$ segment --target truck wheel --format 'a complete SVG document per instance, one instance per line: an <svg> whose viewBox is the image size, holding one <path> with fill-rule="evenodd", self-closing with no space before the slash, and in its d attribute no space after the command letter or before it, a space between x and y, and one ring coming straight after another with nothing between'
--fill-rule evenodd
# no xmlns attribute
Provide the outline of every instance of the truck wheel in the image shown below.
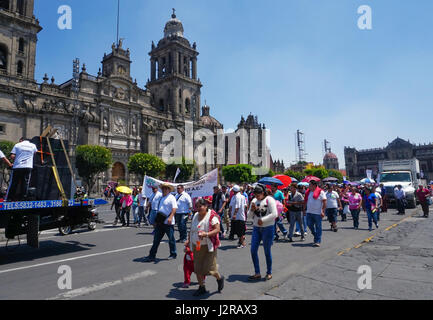
<svg viewBox="0 0 433 320"><path fill-rule="evenodd" d="M66 226L64 227L59 227L59 230L60 234L64 236L69 234L73 231L72 230L71 226Z"/></svg>
<svg viewBox="0 0 433 320"><path fill-rule="evenodd" d="M95 230L97 225L96 222L90 222L88 225L88 229L91 231Z"/></svg>

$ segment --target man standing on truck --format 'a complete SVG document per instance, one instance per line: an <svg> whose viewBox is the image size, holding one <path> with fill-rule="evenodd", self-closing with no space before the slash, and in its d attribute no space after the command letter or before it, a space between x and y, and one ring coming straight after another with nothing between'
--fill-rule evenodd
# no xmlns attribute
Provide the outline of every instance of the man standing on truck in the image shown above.
<svg viewBox="0 0 433 320"><path fill-rule="evenodd" d="M418 199L421 205L424 215L423 217L428 218L429 214L429 207L428 198L430 195L430 191L422 186L424 185L419 185L419 189L416 192L416 196Z"/></svg>
<svg viewBox="0 0 433 320"><path fill-rule="evenodd" d="M398 213L404 215L405 213L405 207L406 197L405 192L402 188L402 185L397 185L395 189L394 188L394 193L397 205Z"/></svg>
<svg viewBox="0 0 433 320"><path fill-rule="evenodd" d="M13 148L11 152L11 160L13 161L13 165L11 179L9 189L7 195L7 201L18 201L27 198L27 195L31 177L31 173L33 168L33 159L34 155L37 151L37 146L26 139L21 138L19 142Z"/></svg>

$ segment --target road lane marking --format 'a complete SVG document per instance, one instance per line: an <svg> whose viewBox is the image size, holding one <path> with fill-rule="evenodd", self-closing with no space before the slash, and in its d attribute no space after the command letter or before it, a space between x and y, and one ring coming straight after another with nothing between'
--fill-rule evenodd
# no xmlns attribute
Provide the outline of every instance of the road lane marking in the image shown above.
<svg viewBox="0 0 433 320"><path fill-rule="evenodd" d="M86 231L80 232L74 232L68 235L64 236L59 235L55 236L40 237L40 241L42 241L48 239L58 238L60 239L65 238L69 236L80 235L90 235L96 233L112 231L123 230L129 229L133 229L135 228L127 227L119 227L115 228L109 228L111 229L106 228L102 229L97 229L92 231L84 232ZM16 240L11 240L13 241L9 241L9 245L13 244L17 244L20 242ZM6 241L2 241L0 244L6 244ZM41 235L45 235L44 234L45 231L42 231ZM21 243L26 240L22 239ZM55 233L59 233L58 231ZM79 230L78 228L77 231Z"/></svg>
<svg viewBox="0 0 433 320"><path fill-rule="evenodd" d="M147 270L142 272L130 275L118 280L96 284L90 286L72 290L60 294L52 298L46 300L57 300L61 299L62 300L71 299L92 293L125 283L148 277L157 274L157 272L152 270Z"/></svg>
<svg viewBox="0 0 433 320"><path fill-rule="evenodd" d="M88 258L104 255L116 253L133 250L150 246L153 244L147 244L143 245L137 246L132 247L114 250L103 252L97 253L81 256L70 258L53 261L38 264L26 266L15 268L4 270L0 270L0 274L17 271L33 268L49 265L53 264L57 264L65 262L71 261Z"/></svg>

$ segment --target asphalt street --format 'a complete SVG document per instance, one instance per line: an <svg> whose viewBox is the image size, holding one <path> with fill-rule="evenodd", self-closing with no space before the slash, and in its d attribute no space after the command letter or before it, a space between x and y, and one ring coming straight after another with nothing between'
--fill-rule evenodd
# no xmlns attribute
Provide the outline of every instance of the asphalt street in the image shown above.
<svg viewBox="0 0 433 320"><path fill-rule="evenodd" d="M321 248L312 248L312 236L308 234L305 243L296 238L294 244L283 241L275 243L272 249L273 259L273 280L249 283L246 278L254 272L249 248L236 249L237 241L223 240L218 253L218 262L221 273L226 277L225 290L219 295L215 279L211 277L206 278L206 286L210 293L200 299L244 300L249 299L300 299L369 298L356 288L359 275L355 272L359 265L368 264L381 265L377 270L373 265L373 273L377 281L392 281L383 275L383 271L398 273L400 265L405 274L413 266L412 278L420 274L419 286L424 286L414 294L414 289L408 289L407 298L422 296L432 297L431 281L426 283L423 277L433 277L431 237L428 247L409 247L414 243L423 244L429 239L412 238L421 234L428 238L426 230L420 233L417 228L433 228L432 219L420 218L421 207L407 211L405 216L397 215L394 209L382 214L380 228L369 233L365 213L361 214L360 230L353 230L351 218L346 222L339 222L339 232L331 232L327 221L323 222L324 231ZM142 258L148 255L153 239L151 227L113 227L114 213L107 205L99 208L100 217L107 223L97 225L95 232L82 229L68 236L60 236L56 230L41 233L39 250L11 241L6 249L4 242L0 243L0 299L143 299L147 300L172 299L186 300L195 298L191 295L197 288L196 282L188 289L181 288L183 281L183 244L177 244L178 256L177 260L167 260L169 253L166 238L160 245L155 263L144 263ZM62 274L58 273L59 266L69 266L72 272L72 289L59 290L58 281ZM387 289L390 293L375 291L374 295L396 299L404 298L408 287L403 280L392 285L398 287L399 294L395 294L396 289ZM260 247L259 255L263 276L266 268L263 251ZM403 255L393 260L399 253L409 255L412 264L405 264ZM366 249L379 240L387 243L372 250ZM246 236L248 245L251 237L251 223ZM420 273L415 272L421 265L429 265ZM367 238L370 242L363 244Z"/></svg>

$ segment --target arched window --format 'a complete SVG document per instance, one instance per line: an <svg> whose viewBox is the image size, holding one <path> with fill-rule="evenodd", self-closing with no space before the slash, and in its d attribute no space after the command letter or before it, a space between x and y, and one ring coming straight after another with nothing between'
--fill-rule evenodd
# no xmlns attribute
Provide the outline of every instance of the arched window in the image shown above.
<svg viewBox="0 0 433 320"><path fill-rule="evenodd" d="M0 9L10 10L9 9L9 0L0 0Z"/></svg>
<svg viewBox="0 0 433 320"><path fill-rule="evenodd" d="M190 100L191 99L187 98L185 100L185 113L190 113Z"/></svg>
<svg viewBox="0 0 433 320"><path fill-rule="evenodd" d="M17 12L21 15L25 15L26 13L25 6L26 8L26 0L17 0Z"/></svg>
<svg viewBox="0 0 433 320"><path fill-rule="evenodd" d="M157 79L161 78L160 77L159 72L159 62L157 59L155 62L156 78Z"/></svg>
<svg viewBox="0 0 433 320"><path fill-rule="evenodd" d="M24 53L24 50L25 42L23 38L20 38L19 41L19 49L18 49L20 53Z"/></svg>
<svg viewBox="0 0 433 320"><path fill-rule="evenodd" d="M7 68L7 58L8 52L7 47L1 44L0 45L0 69L2 69L6 70Z"/></svg>
<svg viewBox="0 0 433 320"><path fill-rule="evenodd" d="M24 65L22 61L18 61L17 66L17 73L18 75L22 75L23 73L23 71Z"/></svg>

